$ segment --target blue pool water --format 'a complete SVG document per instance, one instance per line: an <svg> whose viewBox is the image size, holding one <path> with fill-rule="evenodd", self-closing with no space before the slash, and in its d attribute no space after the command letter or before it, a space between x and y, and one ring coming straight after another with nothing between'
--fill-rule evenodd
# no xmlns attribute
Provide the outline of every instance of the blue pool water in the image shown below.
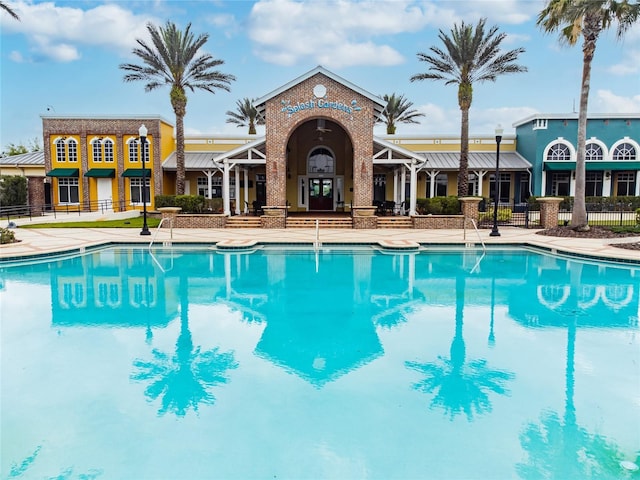
<svg viewBox="0 0 640 480"><path fill-rule="evenodd" d="M319 479L536 479L639 478L631 469L640 454L640 267L568 259L523 250L489 251L483 259L476 250L385 254L372 249L307 251L290 249L224 253L210 249L160 249L151 256L146 249L109 248L62 260L0 267L1 417L1 478L146 479Z"/></svg>

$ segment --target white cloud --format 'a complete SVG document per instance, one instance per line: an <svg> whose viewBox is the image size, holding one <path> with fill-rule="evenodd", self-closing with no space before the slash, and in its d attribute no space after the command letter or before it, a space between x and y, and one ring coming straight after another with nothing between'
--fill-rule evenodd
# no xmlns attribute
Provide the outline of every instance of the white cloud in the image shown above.
<svg viewBox="0 0 640 480"><path fill-rule="evenodd" d="M136 38L147 38L146 24L150 17L137 16L116 4L103 4L87 10L74 7L58 6L51 2L33 4L22 1L13 4L22 21L11 23L3 22L3 29L7 28L11 31L25 35L30 43L31 52L34 58L44 57L63 62L78 60L81 56L80 52L83 46L97 46L124 52L130 51L135 45Z"/></svg>
<svg viewBox="0 0 640 480"><path fill-rule="evenodd" d="M281 0L266 0L255 3L251 12L247 30L254 43L255 53L265 61L282 65L291 65L301 61L326 65L332 68L357 65L395 65L402 62L405 57L384 40L376 41L387 36L419 31L429 24L438 22L451 17L451 12L428 3L420 4L410 1L380 1L368 0L357 2L342 0L332 0L328 2Z"/></svg>
<svg viewBox="0 0 640 480"><path fill-rule="evenodd" d="M624 57L622 62L611 66L607 70L610 74L621 76L636 74L640 71L640 49L630 49L628 48L624 50Z"/></svg>
<svg viewBox="0 0 640 480"><path fill-rule="evenodd" d="M11 60L17 63L22 63L25 61L21 53L17 51L12 51L9 55L10 60Z"/></svg>
<svg viewBox="0 0 640 480"><path fill-rule="evenodd" d="M604 113L635 113L640 112L640 93L629 97L619 96L608 90L601 89L596 92L595 101L593 107L591 110Z"/></svg>

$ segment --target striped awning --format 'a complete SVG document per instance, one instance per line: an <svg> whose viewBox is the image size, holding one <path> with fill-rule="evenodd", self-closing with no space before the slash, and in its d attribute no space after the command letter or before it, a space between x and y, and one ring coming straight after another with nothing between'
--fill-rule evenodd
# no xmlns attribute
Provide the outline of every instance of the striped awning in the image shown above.
<svg viewBox="0 0 640 480"><path fill-rule="evenodd" d="M56 168L46 173L46 176L51 177L79 177L79 168Z"/></svg>

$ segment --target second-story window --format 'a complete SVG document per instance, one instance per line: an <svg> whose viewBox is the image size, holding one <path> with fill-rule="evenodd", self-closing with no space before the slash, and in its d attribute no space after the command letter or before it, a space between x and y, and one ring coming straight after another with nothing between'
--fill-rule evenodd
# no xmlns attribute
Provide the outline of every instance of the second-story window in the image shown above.
<svg viewBox="0 0 640 480"><path fill-rule="evenodd" d="M95 140L93 143L93 158L94 162L102 162L102 146L100 140Z"/></svg>
<svg viewBox="0 0 640 480"><path fill-rule="evenodd" d="M571 160L571 152L568 146L564 144L560 143L555 143L548 151L546 160L551 161L567 161Z"/></svg>
<svg viewBox="0 0 640 480"><path fill-rule="evenodd" d="M59 139L55 142L56 146L56 160L59 162L64 162L66 159L66 153L65 142L63 139Z"/></svg>
<svg viewBox="0 0 640 480"><path fill-rule="evenodd" d="M113 141L107 138L104 142L104 161L107 162L114 162L114 156Z"/></svg>
<svg viewBox="0 0 640 480"><path fill-rule="evenodd" d="M77 148L77 144L76 140L72 139L71 138L68 142L67 146L68 150L68 161L71 162L77 162L78 160Z"/></svg>
<svg viewBox="0 0 640 480"><path fill-rule="evenodd" d="M634 146L629 143L622 143L615 148L612 156L614 160L636 160L636 150Z"/></svg>
<svg viewBox="0 0 640 480"><path fill-rule="evenodd" d="M129 143L129 161L132 162L137 162L138 160L138 149L139 145L138 141L132 139Z"/></svg>

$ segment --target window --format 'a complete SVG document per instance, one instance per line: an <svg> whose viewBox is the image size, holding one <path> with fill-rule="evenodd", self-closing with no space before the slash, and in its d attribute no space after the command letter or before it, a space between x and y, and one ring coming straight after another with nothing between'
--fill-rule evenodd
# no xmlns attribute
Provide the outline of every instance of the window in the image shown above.
<svg viewBox="0 0 640 480"><path fill-rule="evenodd" d="M596 161L603 160L604 156L602 147L595 143L590 143L586 145L586 150L585 161Z"/></svg>
<svg viewBox="0 0 640 480"><path fill-rule="evenodd" d="M546 161L567 161L571 160L571 152L569 147L565 144L559 143L555 143L548 151Z"/></svg>
<svg viewBox="0 0 640 480"><path fill-rule="evenodd" d="M308 161L308 173L334 173L334 156L327 148L319 147L311 151Z"/></svg>
<svg viewBox="0 0 640 480"><path fill-rule="evenodd" d="M533 124L533 130L542 129L547 129L547 119L536 119Z"/></svg>
<svg viewBox="0 0 640 480"><path fill-rule="evenodd" d="M585 183L585 196L602 196L603 186L603 172L586 172Z"/></svg>
<svg viewBox="0 0 640 480"><path fill-rule="evenodd" d="M500 173L499 180L499 203L510 203L510 193L511 173ZM491 174L489 181L489 195L492 200L495 198L495 174Z"/></svg>
<svg viewBox="0 0 640 480"><path fill-rule="evenodd" d="M468 176L468 195L471 196L477 196L478 194L478 178L476 174L474 173L469 173Z"/></svg>
<svg viewBox="0 0 640 480"><path fill-rule="evenodd" d="M374 174L373 179L373 188L374 186L373 195L373 200L377 202L383 202L386 198L386 174Z"/></svg>
<svg viewBox="0 0 640 480"><path fill-rule="evenodd" d="M96 162L102 162L102 146L99 140L95 140L93 143L93 161Z"/></svg>
<svg viewBox="0 0 640 480"><path fill-rule="evenodd" d="M557 196L569 196L570 174L568 173L552 173L551 178L551 194Z"/></svg>
<svg viewBox="0 0 640 480"><path fill-rule="evenodd" d="M131 178L130 181L131 203L134 204L143 204L143 178ZM144 190L144 197L147 205L150 197L150 179L146 177L146 184Z"/></svg>
<svg viewBox="0 0 640 480"><path fill-rule="evenodd" d="M631 196L635 195L636 172L617 172L617 196Z"/></svg>
<svg viewBox="0 0 640 480"><path fill-rule="evenodd" d="M65 142L63 139L59 139L55 142L56 146L56 160L59 162L64 162L66 159L66 153Z"/></svg>
<svg viewBox="0 0 640 480"><path fill-rule="evenodd" d="M74 139L70 139L68 142L68 161L71 162L76 162L78 161L77 150L77 143Z"/></svg>
<svg viewBox="0 0 640 480"><path fill-rule="evenodd" d="M615 147L614 151L612 156L613 160L636 160L636 156L637 156L635 147L629 143L622 143Z"/></svg>
<svg viewBox="0 0 640 480"><path fill-rule="evenodd" d="M129 143L128 145L129 149L129 161L132 162L138 162L138 142L134 139L132 139Z"/></svg>
<svg viewBox="0 0 640 480"><path fill-rule="evenodd" d="M114 162L114 156L113 141L107 138L104 142L104 161L107 162Z"/></svg>
<svg viewBox="0 0 640 480"><path fill-rule="evenodd" d="M427 198L439 196L447 196L448 176L445 172L440 174L436 175L434 193L435 194L431 195L431 182L427 180L427 187L426 196Z"/></svg>
<svg viewBox="0 0 640 480"><path fill-rule="evenodd" d="M79 203L79 186L78 178L58 178L59 202L65 204L75 204Z"/></svg>

